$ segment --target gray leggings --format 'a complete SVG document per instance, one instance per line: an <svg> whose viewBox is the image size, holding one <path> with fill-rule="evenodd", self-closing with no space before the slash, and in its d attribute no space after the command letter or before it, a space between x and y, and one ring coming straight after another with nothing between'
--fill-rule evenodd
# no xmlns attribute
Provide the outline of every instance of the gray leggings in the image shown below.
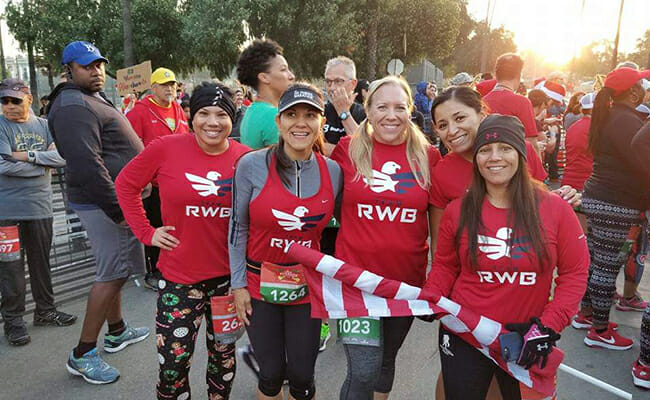
<svg viewBox="0 0 650 400"><path fill-rule="evenodd" d="M380 347L344 344L348 368L346 378L341 389L340 400L372 400L374 392L383 393L389 393L392 389L394 377L396 356L409 331L413 321L413 317L392 317L381 319L382 326L381 331L381 343Z"/></svg>

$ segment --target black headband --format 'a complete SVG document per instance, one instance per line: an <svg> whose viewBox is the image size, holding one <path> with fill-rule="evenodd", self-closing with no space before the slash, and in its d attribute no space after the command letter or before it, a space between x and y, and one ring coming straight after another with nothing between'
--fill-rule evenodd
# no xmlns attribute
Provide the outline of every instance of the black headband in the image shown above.
<svg viewBox="0 0 650 400"><path fill-rule="evenodd" d="M223 109L228 115L233 123L235 119L236 107L232 99L229 91L224 89L216 84L202 84L195 88L190 99L190 120L193 120L195 114L202 108L212 106L217 106Z"/></svg>

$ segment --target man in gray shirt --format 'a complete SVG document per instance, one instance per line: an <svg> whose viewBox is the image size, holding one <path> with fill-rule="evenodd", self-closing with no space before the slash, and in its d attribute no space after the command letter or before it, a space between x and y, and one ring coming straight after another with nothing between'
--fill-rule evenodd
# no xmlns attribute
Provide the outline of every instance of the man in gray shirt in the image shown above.
<svg viewBox="0 0 650 400"><path fill-rule="evenodd" d="M49 254L51 249L53 216L52 205L51 168L62 167L66 163L57 152L48 128L46 120L36 117L30 110L33 99L28 86L20 79L7 78L0 83L0 96L3 114L0 118L0 211L0 293L2 297L0 311L4 320L4 331L9 343L17 346L27 344L30 340L24 320L26 287L23 255L27 255L31 288L36 305L34 325L53 325L64 326L73 324L78 317L55 310L50 271Z"/></svg>

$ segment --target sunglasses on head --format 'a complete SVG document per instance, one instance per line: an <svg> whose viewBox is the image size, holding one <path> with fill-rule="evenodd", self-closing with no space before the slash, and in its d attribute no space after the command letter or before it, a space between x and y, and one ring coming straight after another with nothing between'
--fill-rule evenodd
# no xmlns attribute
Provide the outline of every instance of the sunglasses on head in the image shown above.
<svg viewBox="0 0 650 400"><path fill-rule="evenodd" d="M13 98L9 97L5 97L1 99L0 100L3 105L7 105L10 103L15 105L19 105L23 103L23 99Z"/></svg>

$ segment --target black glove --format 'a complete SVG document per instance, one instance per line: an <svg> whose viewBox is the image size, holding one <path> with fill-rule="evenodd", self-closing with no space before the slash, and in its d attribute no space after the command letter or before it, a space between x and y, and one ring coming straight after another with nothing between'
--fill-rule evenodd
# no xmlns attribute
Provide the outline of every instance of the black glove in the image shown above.
<svg viewBox="0 0 650 400"><path fill-rule="evenodd" d="M543 325L537 317L532 317L528 323L516 323L506 324L505 328L510 331L515 332L522 336L523 344L517 363L527 369L538 363L542 369L545 367L548 356L552 351L556 341L560 339L560 335L552 329Z"/></svg>

